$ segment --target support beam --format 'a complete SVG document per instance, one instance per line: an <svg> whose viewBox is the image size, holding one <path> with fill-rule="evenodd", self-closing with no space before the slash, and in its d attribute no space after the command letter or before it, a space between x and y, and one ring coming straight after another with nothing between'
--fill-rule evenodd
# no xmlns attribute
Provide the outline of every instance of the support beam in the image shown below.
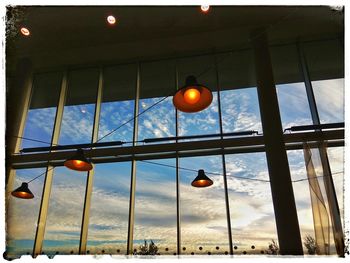
<svg viewBox="0 0 350 263"><path fill-rule="evenodd" d="M88 235L89 220L90 216L91 198L93 188L93 184L95 165L93 165L93 169L89 171L88 170L85 195L82 222L80 238L79 250L79 254L86 254L87 239ZM92 138L91 143L95 143L98 139L99 124L101 107L102 96L103 80L103 70L104 69L100 68L99 76L99 80L97 90L96 104L94 118L94 122L92 134Z"/></svg>
<svg viewBox="0 0 350 263"><path fill-rule="evenodd" d="M298 220L288 161L283 138L282 128L277 97L272 68L267 37L265 29L259 29L252 33L252 42L254 50L256 74L257 80L257 87L266 152L274 210L280 250L281 255L302 255L303 251Z"/></svg>
<svg viewBox="0 0 350 263"><path fill-rule="evenodd" d="M130 193L129 206L128 232L127 245L127 254L132 256L133 252L133 238L134 224L135 202L136 180L136 160L132 160L131 169ZM139 104L141 80L140 77L140 63L138 63L137 68L137 77L135 95L134 116L137 116L139 112ZM138 136L138 117L134 118L133 140L132 147L136 147L137 140Z"/></svg>
<svg viewBox="0 0 350 263"><path fill-rule="evenodd" d="M47 217L50 197L54 170L51 165L47 165L47 172L45 176L41 201L36 232L35 241L34 239L33 257L35 257L40 254L41 254L43 241L44 237ZM56 114L53 130L53 134L51 144L52 145L58 144L59 137L60 133L62 120L65 101L67 88L67 72L65 72L62 81L60 94Z"/></svg>

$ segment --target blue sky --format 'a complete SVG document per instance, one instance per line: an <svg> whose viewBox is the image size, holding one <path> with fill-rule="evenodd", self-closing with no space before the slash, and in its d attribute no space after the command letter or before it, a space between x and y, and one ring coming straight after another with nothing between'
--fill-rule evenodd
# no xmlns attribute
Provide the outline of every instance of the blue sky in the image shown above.
<svg viewBox="0 0 350 263"><path fill-rule="evenodd" d="M277 236L269 183L238 179L230 175L268 180L268 174L265 153L226 155L232 231L232 238L239 251L249 250L252 244L256 246L258 251L266 249L271 239L277 240ZM209 251L216 253L216 246L220 247L219 252L228 251L227 229L221 156L182 158L179 166L197 170L202 169L219 175L209 175L215 183L212 187L203 189L191 188L190 183L197 174L193 172L180 170L180 190L182 246L186 247L186 252L205 253ZM145 239L154 240L159 247L161 253L173 253L176 249L176 214L175 169L142 162L137 162L137 171L134 238L136 247ZM95 170L88 239L88 249L93 253L103 250L115 253L118 248L124 254L126 246L130 180L130 162L95 165ZM63 167L55 169L43 250L48 253L58 251L65 253L78 252L81 219L87 174L68 170ZM33 242L43 182L43 176L29 185L35 196L33 200L23 200L11 198L8 222L8 250L14 249L19 253L29 252ZM224 133L254 129L262 132L256 87L236 90L221 91L222 120ZM277 85L277 91L283 128L312 123L304 85L300 83ZM65 106L59 144L89 143L91 139L94 111L96 107L92 104ZM139 126L138 139L166 137L175 136L175 112L171 97L139 117ZM343 80L328 80L315 83L315 95L318 105L322 123L344 121ZM210 107L199 113L191 114L179 113L179 136L219 133L217 93L213 92L214 98ZM134 101L102 102L99 134L100 138L133 116ZM24 136L29 138L50 141L55 113L55 108L29 110ZM312 218L307 181L293 183L302 236L313 233ZM302 151L289 151L288 156L293 180L306 178L305 168ZM132 141L133 121L102 141ZM343 171L342 148L329 149L331 167L334 172ZM26 169L17 171L15 187L41 173L43 169ZM146 109L161 98L140 99L139 111ZM342 173L334 177L340 201L342 198ZM22 148L46 145L23 140ZM175 159L153 161L169 165L175 165ZM202 251L197 250L199 246L204 247Z"/></svg>

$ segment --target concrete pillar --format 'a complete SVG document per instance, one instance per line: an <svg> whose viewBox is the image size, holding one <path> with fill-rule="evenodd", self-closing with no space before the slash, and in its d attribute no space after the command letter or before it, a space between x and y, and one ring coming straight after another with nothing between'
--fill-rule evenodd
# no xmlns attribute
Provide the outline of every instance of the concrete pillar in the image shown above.
<svg viewBox="0 0 350 263"><path fill-rule="evenodd" d="M265 31L260 29L252 33L251 41L253 45L255 61L257 83L257 87L264 138L270 181L278 238L281 255L302 255L303 251L295 202L288 161L283 138L283 133L280 116L276 90L274 82L272 67L267 38Z"/></svg>

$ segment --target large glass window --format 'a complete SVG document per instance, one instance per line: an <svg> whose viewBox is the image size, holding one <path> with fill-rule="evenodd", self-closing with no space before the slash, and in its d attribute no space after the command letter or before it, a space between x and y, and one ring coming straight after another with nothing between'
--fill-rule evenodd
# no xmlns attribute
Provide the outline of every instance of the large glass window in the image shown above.
<svg viewBox="0 0 350 263"><path fill-rule="evenodd" d="M136 64L130 64L128 65L109 67L105 68L103 72L103 85L101 109L100 118L98 138L103 142L112 141L124 141L128 142L132 141L133 135L133 121L131 121L119 129L104 138L103 137L129 120L133 118L134 112L134 101L136 85Z"/></svg>
<svg viewBox="0 0 350 263"><path fill-rule="evenodd" d="M154 138L171 137L175 136L175 109L172 102L172 94L176 91L175 74L175 62L171 60L169 61L165 61L145 63L141 64L141 85L140 90L139 113L147 110L144 114L140 115L139 120L138 140L141 140L149 138ZM159 101L165 96L170 96L149 110L148 108Z"/></svg>
<svg viewBox="0 0 350 263"><path fill-rule="evenodd" d="M127 242L129 204L130 188L130 174L131 162L118 162L116 163L97 164L94 168L94 180L91 202L89 223L87 248L88 254L126 254Z"/></svg>
<svg viewBox="0 0 350 263"><path fill-rule="evenodd" d="M55 117L56 113L56 109L60 92L62 77L62 73L58 72L53 72L49 73L36 74L34 78L31 99L24 131L23 137L30 139L38 140L49 143L48 144L22 139L22 148L37 147L43 147L48 146L51 142Z"/></svg>
<svg viewBox="0 0 350 263"><path fill-rule="evenodd" d="M278 98L281 120L283 129L289 128L293 126L306 125L311 125L312 121L310 109L306 92L306 89L300 66L299 56L296 45L285 45L281 46L277 46L271 47L271 59L273 68L274 78L276 85L276 90Z"/></svg>
<svg viewBox="0 0 350 263"><path fill-rule="evenodd" d="M158 248L157 254L171 254L176 253L177 244L176 195L176 178L175 169L167 166L175 166L175 159L165 159L163 160L138 161L137 166L136 193L135 200L135 213L134 236L134 251L136 248L136 253L140 253L140 247L146 241L149 245L152 241ZM148 251L152 254L156 251Z"/></svg>
<svg viewBox="0 0 350 263"><path fill-rule="evenodd" d="M42 176L37 179L29 183L28 187L34 195L34 199L21 199L10 196L8 209L6 217L7 228L6 231L6 252L9 258L16 257L27 254L32 254L34 246L34 241L36 232L37 220L38 218L42 191L44 180L44 176ZM36 168L34 169L26 169L16 170L16 175L14 183L14 187L11 191L21 186L22 182L27 182L39 175L45 172L46 168Z"/></svg>
<svg viewBox="0 0 350 263"><path fill-rule="evenodd" d="M273 240L278 242L275 222L275 218L272 200L270 184L265 153L248 153L246 154L238 154L226 155L226 164L231 218L232 236L234 247L234 253L241 254L259 254L268 250L269 243Z"/></svg>
<svg viewBox="0 0 350 263"><path fill-rule="evenodd" d="M226 133L251 130L257 130L261 132L261 125L259 105L256 88L254 66L252 53L251 49L246 51L235 52L224 54L218 56L218 66L220 93L220 97L222 117L223 132Z"/></svg>
<svg viewBox="0 0 350 263"><path fill-rule="evenodd" d="M227 221L224 192L222 169L222 163L221 156L208 156L204 157L180 158L180 167L195 170L191 171L180 169L180 183L181 233L182 254L224 254L229 251L229 246L227 226ZM191 183L196 176L199 169L203 169L213 181L213 185L207 188L196 188L191 186Z"/></svg>
<svg viewBox="0 0 350 263"><path fill-rule="evenodd" d="M91 143L93 125L96 99L99 76L99 71L96 69L85 69L83 70L77 70L69 72L67 96L63 114L62 123L59 141L59 145L87 143Z"/></svg>
<svg viewBox="0 0 350 263"><path fill-rule="evenodd" d="M304 49L310 77L316 101L318 111L321 123L325 123L344 122L344 52L343 45L344 45L340 39L335 39L326 41L312 42L304 44Z"/></svg>
<svg viewBox="0 0 350 263"><path fill-rule="evenodd" d="M86 179L86 173L82 172L78 172L70 170L65 167L57 167L54 171L52 186L44 238L42 250L43 253L48 255L63 254L78 254L83 210L85 193Z"/></svg>

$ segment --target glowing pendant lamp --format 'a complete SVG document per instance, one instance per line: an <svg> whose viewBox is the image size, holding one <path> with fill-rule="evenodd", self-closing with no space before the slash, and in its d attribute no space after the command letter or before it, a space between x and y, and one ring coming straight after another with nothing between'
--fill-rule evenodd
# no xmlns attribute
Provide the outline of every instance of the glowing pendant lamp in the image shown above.
<svg viewBox="0 0 350 263"><path fill-rule="evenodd" d="M198 176L192 181L191 185L194 187L207 187L212 185L213 183L213 181L205 175L204 170L200 169L202 170L198 170Z"/></svg>
<svg viewBox="0 0 350 263"><path fill-rule="evenodd" d="M175 107L179 110L183 112L191 113L198 112L205 109L211 104L213 97L212 93L210 89L200 84L198 84L196 78L193 76L188 76L186 79L186 85L177 91L173 98L173 103Z"/></svg>
<svg viewBox="0 0 350 263"><path fill-rule="evenodd" d="M30 199L34 198L34 197L33 193L29 190L28 185L28 183L24 182L22 182L21 186L16 189L13 191L11 193L12 196L23 199Z"/></svg>
<svg viewBox="0 0 350 263"><path fill-rule="evenodd" d="M64 164L67 168L77 171L89 171L93 168L91 162L88 161L84 155L84 153L82 149L78 149L74 156L73 156L65 161Z"/></svg>

